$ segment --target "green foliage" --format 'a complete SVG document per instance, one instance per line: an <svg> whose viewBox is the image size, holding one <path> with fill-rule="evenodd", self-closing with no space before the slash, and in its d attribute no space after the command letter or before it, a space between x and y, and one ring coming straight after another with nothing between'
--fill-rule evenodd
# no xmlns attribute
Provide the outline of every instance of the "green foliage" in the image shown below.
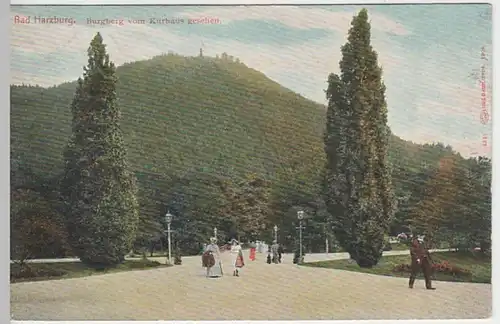
<svg viewBox="0 0 500 324"><path fill-rule="evenodd" d="M133 170L141 177L143 173L180 178L192 172L204 171L221 175L232 173L241 176L251 171L269 178L280 168L287 168L292 160L302 164L309 159L308 153L312 147L320 145L319 139L323 128L323 106L306 99L268 79L265 75L247 67L241 63L207 57L185 57L172 54L158 56L148 60L125 64L117 69L118 80L116 90L123 118L121 123ZM71 118L67 110L76 84L74 82L47 89L32 86L24 87L12 86L13 145L14 156L22 155L25 163L35 166L37 170L53 172L63 164L60 155L70 131ZM41 111L39 118L32 117L33 111ZM51 168L38 164L45 161Z"/></svg>
<svg viewBox="0 0 500 324"><path fill-rule="evenodd" d="M440 227L449 212L454 208L457 201L457 188L454 183L456 175L457 177L460 170L457 170L457 160L451 157L441 159L439 167L427 182L421 199L412 211L413 213L411 220L417 233L425 235L428 242L434 241Z"/></svg>
<svg viewBox="0 0 500 324"><path fill-rule="evenodd" d="M366 9L363 9L352 21L347 43L341 48L343 57L340 63L341 76L333 74L329 75L327 95L328 100L327 123L325 138L325 150L327 157L327 165L325 187L325 200L332 218L333 231L340 244L361 267L370 267L376 265L381 256L384 245L384 236L388 229L394 213L394 198L388 156L388 139L390 134L387 124L387 109L385 99L385 87L382 81L382 71L377 62L377 55L370 45L370 26Z"/></svg>
<svg viewBox="0 0 500 324"><path fill-rule="evenodd" d="M168 190L171 180L167 178L152 174L146 173L142 173L138 182L139 188L137 196L138 197L140 213L136 238L134 242L134 249L139 250L143 250L151 247L152 242L159 242L164 236L164 228L165 202L168 201Z"/></svg>
<svg viewBox="0 0 500 324"><path fill-rule="evenodd" d="M109 267L95 267L84 264L80 262L66 262L44 263L11 264L10 269L10 283L22 281L33 281L57 279L73 278L124 271L148 269L167 266L156 261L148 260L127 260L120 264Z"/></svg>
<svg viewBox="0 0 500 324"><path fill-rule="evenodd" d="M436 273L448 275L454 277L471 277L472 273L470 270L459 267L452 264L446 261L439 263L432 263L432 272ZM407 264L401 264L394 267L393 270L395 272L403 272L408 274L412 272L412 268L411 264L405 263Z"/></svg>
<svg viewBox="0 0 500 324"><path fill-rule="evenodd" d="M126 159L126 151L120 127L120 112L116 104L115 83L116 85L115 67L106 53L102 38L98 32L92 41L88 50L88 65L84 69L83 79L79 79L71 107L73 116L71 137L64 153L65 161L65 172L61 190L66 207L66 218L70 243L76 255L86 264L111 265L121 263L135 238L138 219L135 179L129 171Z"/></svg>
<svg viewBox="0 0 500 324"><path fill-rule="evenodd" d="M220 215L229 219L225 227L229 224L228 238L237 237L244 241L250 240L255 241L267 229L271 229L268 219L270 214L269 205L270 185L268 181L259 177L255 174L248 174L242 179L235 181L227 180L220 184L224 198L224 203Z"/></svg>
<svg viewBox="0 0 500 324"><path fill-rule="evenodd" d="M171 227L175 229L174 238L183 251L190 254L197 254L200 248L200 243L206 242L213 234L213 228L217 227L219 240L226 241L232 238L238 237L242 240L256 240L269 226L268 218L269 212L268 202L269 198L269 182L253 174L248 174L242 178L230 177L218 177L200 172L195 175L176 180L172 183L169 208L176 215Z"/></svg>
<svg viewBox="0 0 500 324"><path fill-rule="evenodd" d="M24 188L11 192L12 198L10 224L11 228L10 243L11 258L22 263L31 258L50 257L55 257L66 254L69 249L67 242L67 237L61 215L57 212L56 201L33 190Z"/></svg>
<svg viewBox="0 0 500 324"><path fill-rule="evenodd" d="M465 253L455 252L437 252L432 254L433 260L436 264L433 275L433 280L444 281L455 281L485 283L491 283L492 273L492 262L491 257L483 254L474 254L470 252ZM380 275L403 277L408 278L408 269L409 255L393 255L389 256L383 256L379 263L375 266L371 268L363 268L354 263L349 260L336 260L305 263L304 266L306 266L335 269ZM420 272L417 278L422 278L422 273Z"/></svg>
<svg viewBox="0 0 500 324"><path fill-rule="evenodd" d="M197 254L213 233L213 227L218 227L220 243L230 238L272 240L272 226L279 225L279 241L292 250L297 236L297 210L302 209L308 216L303 233L307 251L321 252L326 236L331 243L339 241L332 229L340 211L323 201L326 157L324 153L325 107L284 88L225 53L218 57L185 57L171 53L143 61L128 63L116 69L116 95L122 117L120 124L131 170L137 176L139 212L134 248L140 250L155 244L166 248L164 215L169 208L174 215L172 239L180 246L184 254ZM443 157L455 156L471 174L463 172L452 182L459 188L455 199L462 202L453 219L447 216L439 225L439 237L448 240L458 240L456 233L460 227L460 241L477 241L487 248L491 231L491 197L488 184L482 185L476 178L491 166L463 159L449 147L439 143L419 145L390 134L388 157L393 167L392 181L399 206L389 229L392 235L411 230L413 217ZM48 88L33 86L11 86L11 165L16 165L11 176L11 191L28 186L44 197L54 195L58 198L60 190L51 188L60 183L61 171L67 167L61 153L72 133L72 113L68 108L72 102L76 88L85 87L82 80ZM384 160L384 144L378 142L383 136L374 136L389 129L366 132L366 138L377 138L377 146L358 145L360 150L336 152L362 127L345 124L349 110L342 98L347 96L346 88L339 76L331 75L328 92L330 100L328 111L327 152L329 167L342 166L338 172L376 166L373 162ZM377 67L363 73L367 77L374 77L373 98L380 98L382 84L377 81ZM343 51L349 54L344 63L346 70L358 57L347 44ZM344 192L347 182L340 173L338 184L329 188L330 192ZM350 82L350 92L354 91L358 75L355 69L346 75ZM356 92L359 103L353 111L361 118L364 92ZM371 130L384 123L379 119L363 116L371 121L364 128ZM381 179L386 179L385 168L373 167L370 172ZM85 225L103 229L95 232L103 236L107 223ZM366 50L365 63L376 63L376 57ZM85 222L80 211L84 206L76 203L78 221ZM366 45L367 37L352 40L357 46ZM58 205L50 203L52 215L60 213ZM370 147L374 149L372 158L365 158ZM382 225L378 225L373 237L378 237ZM81 134L91 133L82 124ZM359 210L358 219L370 210ZM385 111L385 104L372 105ZM98 147L88 146L86 154ZM365 233L369 225L356 231ZM347 167L347 161L359 163ZM475 229L468 234L466 226ZM75 161L78 155L67 159Z"/></svg>
<svg viewBox="0 0 500 324"><path fill-rule="evenodd" d="M454 156L440 160L440 165L425 184L421 201L412 209L411 222L418 233L423 234L436 245L439 241L448 242L451 247L461 247L467 249L478 246L487 251L491 246L491 160L483 158L464 160Z"/></svg>

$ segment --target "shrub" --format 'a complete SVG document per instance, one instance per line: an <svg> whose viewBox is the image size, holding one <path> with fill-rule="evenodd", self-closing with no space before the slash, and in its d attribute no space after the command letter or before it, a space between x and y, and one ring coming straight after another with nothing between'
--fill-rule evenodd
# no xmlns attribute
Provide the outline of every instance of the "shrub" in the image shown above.
<svg viewBox="0 0 500 324"><path fill-rule="evenodd" d="M182 263L182 259L181 255L180 250L178 247L175 252L174 259L174 265L181 265Z"/></svg>
<svg viewBox="0 0 500 324"><path fill-rule="evenodd" d="M293 264L299 264L303 263L305 254L304 250L302 253L302 257L300 257L300 251L296 249L294 253Z"/></svg>
<svg viewBox="0 0 500 324"><path fill-rule="evenodd" d="M46 257L59 257L69 254L70 247L67 244L67 234L62 221L62 216L57 213L56 204L41 193L30 189L18 189L12 193L10 221L11 231L11 239L10 250L12 259L22 262L28 259Z"/></svg>
<svg viewBox="0 0 500 324"><path fill-rule="evenodd" d="M329 251L331 253L336 253L347 252L342 247L338 245L335 245L331 247Z"/></svg>
<svg viewBox="0 0 500 324"><path fill-rule="evenodd" d="M67 271L61 269L57 269L50 267L31 267L27 264L21 265L17 264L13 264L11 267L10 276L11 280L14 279L21 279L46 277L60 277L66 275Z"/></svg>
<svg viewBox="0 0 500 324"><path fill-rule="evenodd" d="M442 273L450 274L454 276L468 276L472 275L471 271L467 269L461 268L457 266L453 265L446 261L444 261L441 263L433 264L432 267L434 271Z"/></svg>
<svg viewBox="0 0 500 324"><path fill-rule="evenodd" d="M395 272L411 272L411 266L408 264L399 264L394 267L392 271Z"/></svg>
<svg viewBox="0 0 500 324"><path fill-rule="evenodd" d="M451 264L447 261L444 261L440 263L432 263L432 269L434 273L438 273L450 275L455 276L471 276L472 274L470 270L459 267ZM393 272L404 272L411 273L411 265L407 264L399 264L393 268Z"/></svg>
<svg viewBox="0 0 500 324"><path fill-rule="evenodd" d="M149 260L139 260L135 261L135 260L129 263L128 264L128 268L132 269L136 269L151 268L157 267L161 265L161 263L157 261Z"/></svg>

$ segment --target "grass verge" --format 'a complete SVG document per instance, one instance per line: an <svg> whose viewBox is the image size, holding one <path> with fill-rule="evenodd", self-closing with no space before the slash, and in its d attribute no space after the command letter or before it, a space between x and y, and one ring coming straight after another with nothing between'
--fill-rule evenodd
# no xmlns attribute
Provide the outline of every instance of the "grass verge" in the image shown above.
<svg viewBox="0 0 500 324"><path fill-rule="evenodd" d="M393 243L391 244L390 244L393 251L397 251L401 250L401 251L405 250L409 250L409 246L405 244L401 243Z"/></svg>
<svg viewBox="0 0 500 324"><path fill-rule="evenodd" d="M23 267L16 263L10 265L10 283L32 281L51 280L83 277L88 276L105 274L125 271L140 270L164 267L169 267L170 265L162 264L156 261L148 260L127 260L122 263L114 267L102 269L103 268L92 268L80 262L37 263L26 263Z"/></svg>
<svg viewBox="0 0 500 324"><path fill-rule="evenodd" d="M467 252L437 252L432 254L434 263L448 263L452 266L467 270L469 275L454 275L437 271L433 271L433 280L442 281L485 283L491 283L491 257L480 253L475 254ZM395 256L383 256L377 265L371 268L361 268L352 260L337 260L314 262L302 264L302 266L328 268L387 276L402 277L409 278L409 272L398 272L394 270L399 265L411 263L409 255L397 255ZM423 279L421 272L417 278Z"/></svg>

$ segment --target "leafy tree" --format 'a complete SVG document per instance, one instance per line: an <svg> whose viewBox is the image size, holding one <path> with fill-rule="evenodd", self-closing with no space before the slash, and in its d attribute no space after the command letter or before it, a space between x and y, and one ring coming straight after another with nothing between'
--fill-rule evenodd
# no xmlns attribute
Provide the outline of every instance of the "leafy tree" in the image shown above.
<svg viewBox="0 0 500 324"><path fill-rule="evenodd" d="M164 236L162 222L161 223L162 215L161 213L164 208L162 203L158 196L158 190L150 187L143 186L140 187L138 192L139 202L139 218L137 231L135 240L133 245L135 250L150 248L154 242L159 241Z"/></svg>
<svg viewBox="0 0 500 324"><path fill-rule="evenodd" d="M135 179L128 169L125 147L120 126L120 112L116 104L115 86L117 81L115 74L115 66L110 60L101 36L98 32L91 42L88 51L88 64L84 69L83 79L79 78L77 87L71 107L73 116L72 135L64 154L65 162L65 173L61 190L66 207L66 218L70 243L76 255L86 264L104 266L114 265L123 261L126 253L128 253L135 238L138 220L138 206Z"/></svg>
<svg viewBox="0 0 500 324"><path fill-rule="evenodd" d="M419 200L410 211L410 221L419 234L424 234L435 245L446 242L452 247L468 250L479 245L485 252L490 248L491 239L491 161L486 158L464 160L454 153L441 159L438 166L426 182Z"/></svg>
<svg viewBox="0 0 500 324"><path fill-rule="evenodd" d="M472 205L472 209L476 206L476 211L477 221L474 222L475 238L479 243L482 251L485 252L491 249L492 221L492 194L491 190L492 176L492 168L491 159L483 157L478 159L477 176L475 177L477 182L476 201L476 205Z"/></svg>
<svg viewBox="0 0 500 324"><path fill-rule="evenodd" d="M352 20L347 42L342 48L343 57L340 63L341 76L334 74L329 75L327 94L328 104L325 140L325 150L327 157L326 184L325 200L329 211L333 218L333 231L340 244L361 267L370 267L376 265L382 254L385 233L387 232L394 213L394 195L392 189L390 170L388 159L388 141L390 133L387 124L387 109L385 99L385 87L382 81L382 71L377 62L377 55L370 44L370 27L367 10L363 9Z"/></svg>
<svg viewBox="0 0 500 324"><path fill-rule="evenodd" d="M248 174L239 184L241 192L238 198L243 200L240 209L241 213L239 219L244 234L243 236L248 240L254 240L258 238L262 232L271 227L267 220L269 215L269 208L270 182L254 174Z"/></svg>
<svg viewBox="0 0 500 324"><path fill-rule="evenodd" d="M68 255L70 251L67 241L66 231L62 219L58 190L60 176L51 177L43 176L33 171L29 166L23 165L15 158L11 158L11 205L10 219L11 233L11 256L22 264L25 259L49 257L54 258Z"/></svg>
<svg viewBox="0 0 500 324"><path fill-rule="evenodd" d="M134 247L135 251L144 250L148 247L152 254L155 248L161 243L165 236L164 232L165 228L164 219L165 221L166 206L169 200L169 190L174 180L165 176L151 172L138 172L137 176L139 188L138 192L139 210L139 220L136 238L134 242Z"/></svg>
<svg viewBox="0 0 500 324"><path fill-rule="evenodd" d="M199 169L181 178L175 179L172 183L171 190L167 199L168 205L163 213L169 210L174 216L172 223L173 237L183 254L198 254L203 243L208 243L210 237L213 236L213 228L217 226L219 239L227 235L228 228L224 225L228 222L225 215L221 213L223 203L223 194L220 187L221 179L213 174L208 174Z"/></svg>
<svg viewBox="0 0 500 324"><path fill-rule="evenodd" d="M220 183L224 201L222 205L220 214L226 219L226 226L229 225L229 238L234 237L238 237L242 240L254 240L259 238L262 233L271 227L269 221L270 182L254 174L247 174L244 178L236 180L225 180Z"/></svg>
<svg viewBox="0 0 500 324"><path fill-rule="evenodd" d="M455 157L451 156L441 159L441 160L434 176L430 178L427 182L423 197L413 210L412 222L416 227L418 234L424 234L429 244L436 244L436 240L440 230L446 218L451 219L453 212L456 208L458 190L455 184L455 178L458 173L459 166Z"/></svg>
<svg viewBox="0 0 500 324"><path fill-rule="evenodd" d="M455 186L457 190L456 198L450 213L445 213L442 227L450 233L452 240L461 239L467 248L474 247L478 244L483 251L487 251L491 246L491 230L492 226L491 219L491 160L487 158L481 157L477 159L470 159L461 163L461 168L455 172Z"/></svg>
<svg viewBox="0 0 500 324"><path fill-rule="evenodd" d="M330 216L322 199L317 199L314 203L310 205L312 208L312 213L306 224L307 229L304 233L304 242L306 242L308 247L308 251L313 253L326 252L326 243L325 239L329 239L330 242L335 239L332 235L328 221Z"/></svg>
<svg viewBox="0 0 500 324"><path fill-rule="evenodd" d="M12 192L11 219L10 218L11 234L11 256L23 266L26 259L41 257L57 257L65 254L70 249L67 245L67 236L61 216L54 207L54 204L39 193L31 189L18 189Z"/></svg>

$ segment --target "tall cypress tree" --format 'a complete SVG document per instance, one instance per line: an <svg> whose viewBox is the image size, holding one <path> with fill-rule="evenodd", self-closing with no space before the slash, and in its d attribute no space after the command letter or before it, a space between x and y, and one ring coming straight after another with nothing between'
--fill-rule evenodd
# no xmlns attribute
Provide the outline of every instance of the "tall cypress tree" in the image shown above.
<svg viewBox="0 0 500 324"><path fill-rule="evenodd" d="M325 148L327 159L325 182L325 201L332 218L333 231L339 243L361 267L370 267L377 264L382 254L385 236L394 213L394 198L387 152L390 131L387 125L387 110L385 98L385 87L382 81L382 71L377 62L377 55L370 43L370 27L367 10L363 9L353 18L346 43L341 49L343 57L340 63L340 75L329 74L327 95L328 103Z"/></svg>
<svg viewBox="0 0 500 324"><path fill-rule="evenodd" d="M111 62L101 36L98 32L91 42L88 51L88 65L84 68L83 79L79 78L74 98L71 107L73 116L72 125L72 135L64 153L65 165L65 173L61 190L66 208L65 212L70 243L75 253L83 263L99 266L109 266L122 262L135 237L138 220L138 208L135 179L128 169L126 158L126 151L120 126L120 112L116 104L116 95L115 86L117 81L115 65Z"/></svg>

